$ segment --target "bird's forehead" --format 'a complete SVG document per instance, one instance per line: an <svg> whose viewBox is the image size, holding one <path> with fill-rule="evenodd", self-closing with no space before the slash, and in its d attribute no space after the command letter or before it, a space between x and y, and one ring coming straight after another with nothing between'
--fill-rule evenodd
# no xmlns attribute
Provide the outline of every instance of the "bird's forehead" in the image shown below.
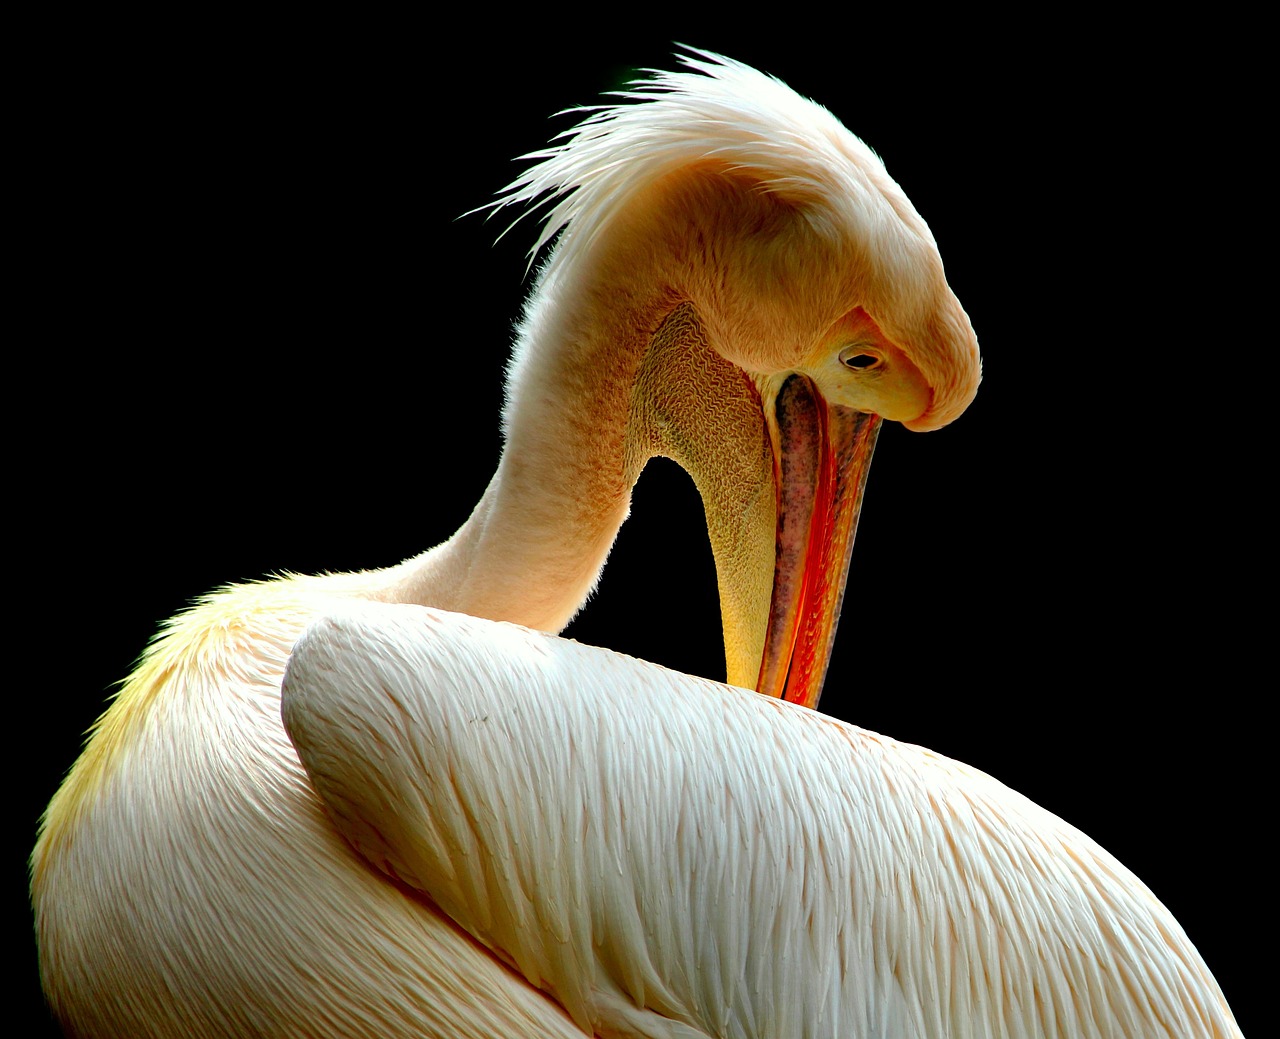
<svg viewBox="0 0 1280 1039"><path fill-rule="evenodd" d="M883 333L874 319L862 307L858 306L847 311L830 326L821 339L824 344L833 339L846 340L855 339L860 336L882 337Z"/></svg>

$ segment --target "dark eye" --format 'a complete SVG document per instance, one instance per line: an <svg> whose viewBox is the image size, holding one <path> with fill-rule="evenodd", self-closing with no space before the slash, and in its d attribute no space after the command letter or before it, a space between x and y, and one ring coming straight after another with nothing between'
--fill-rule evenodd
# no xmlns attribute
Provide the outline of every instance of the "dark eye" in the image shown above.
<svg viewBox="0 0 1280 1039"><path fill-rule="evenodd" d="M857 346L844 348L839 357L842 364L851 369L862 371L878 368L883 362L881 357L875 354L866 352Z"/></svg>

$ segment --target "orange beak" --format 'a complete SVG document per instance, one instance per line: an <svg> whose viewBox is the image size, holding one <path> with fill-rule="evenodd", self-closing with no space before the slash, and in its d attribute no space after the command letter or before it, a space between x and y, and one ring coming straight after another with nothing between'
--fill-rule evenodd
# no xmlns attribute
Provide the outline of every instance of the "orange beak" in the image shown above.
<svg viewBox="0 0 1280 1039"><path fill-rule="evenodd" d="M880 417L828 404L808 377L792 374L778 392L775 407L777 438L775 485L777 489L776 557L772 596L757 687L759 692L812 707L818 704L834 641L867 474L881 423Z"/></svg>

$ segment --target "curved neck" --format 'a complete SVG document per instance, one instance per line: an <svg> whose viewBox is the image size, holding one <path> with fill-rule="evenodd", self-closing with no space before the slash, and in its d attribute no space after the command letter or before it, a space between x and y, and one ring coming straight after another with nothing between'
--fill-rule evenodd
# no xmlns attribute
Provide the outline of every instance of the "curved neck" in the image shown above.
<svg viewBox="0 0 1280 1039"><path fill-rule="evenodd" d="M530 299L511 371L505 416L506 446L496 474L467 522L448 542L389 571L379 598L408 601L559 632L589 596L629 507L631 490L650 456L670 456L691 473L703 499L716 560L732 675L753 683L768 609L774 545L773 466L758 393L744 369L754 358L731 356L730 345L809 341L815 332L784 320L784 311L757 302L794 279L787 271L789 251L779 250L780 261L747 265L733 255L736 248L754 256L760 228L777 219L778 202L727 177L709 177L682 174L646 188L643 201L617 214L597 234L561 242ZM712 255L703 248L711 240L720 244Z"/></svg>
<svg viewBox="0 0 1280 1039"><path fill-rule="evenodd" d="M629 293L624 303L608 286L618 284L620 257L593 254L589 277L575 276L573 271L551 270L541 279L528 306L511 372L504 421L506 443L496 473L469 518L449 541L390 570L378 598L417 603L556 632L563 628L590 595L629 507L631 490L647 458L628 446L628 415L631 391L653 329L672 305L655 271L638 273L632 260L627 281L650 291Z"/></svg>
<svg viewBox="0 0 1280 1039"><path fill-rule="evenodd" d="M562 629L591 592L616 534L627 513L629 490L606 512L572 516L572 503L554 489L529 478L529 464L512 464L507 455L471 515L450 540L386 572L390 580L377 598L426 605L496 620L505 620L552 632ZM559 513L557 523L546 521Z"/></svg>

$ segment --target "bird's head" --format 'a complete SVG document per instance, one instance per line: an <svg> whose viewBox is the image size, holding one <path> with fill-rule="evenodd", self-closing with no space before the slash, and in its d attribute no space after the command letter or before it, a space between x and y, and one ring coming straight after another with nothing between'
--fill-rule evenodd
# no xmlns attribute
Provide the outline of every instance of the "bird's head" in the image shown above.
<svg viewBox="0 0 1280 1039"><path fill-rule="evenodd" d="M597 109L512 187L500 204L541 199L552 206L538 245L557 239L528 311L511 381L533 405L508 406L507 423L547 430L552 387L570 381L606 405L595 414L619 416L619 482L629 488L650 456L671 456L691 474L703 500L719 581L729 681L813 706L820 693L840 608L867 470L882 418L919 430L936 429L957 417L974 397L981 376L977 342L967 317L947 285L937 247L926 224L874 154L826 111L777 82L735 62L696 52L681 59L693 71L656 75L625 94L625 103Z"/></svg>

